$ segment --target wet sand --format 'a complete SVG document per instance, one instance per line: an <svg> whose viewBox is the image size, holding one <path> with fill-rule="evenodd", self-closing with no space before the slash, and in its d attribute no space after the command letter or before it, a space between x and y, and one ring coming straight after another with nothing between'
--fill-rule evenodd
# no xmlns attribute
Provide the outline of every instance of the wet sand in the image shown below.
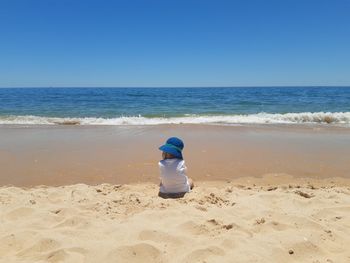
<svg viewBox="0 0 350 263"><path fill-rule="evenodd" d="M334 177L350 178L350 129L327 126L296 126L280 125L236 126L191 125L141 126L6 126L0 126L0 185L30 186L41 185L64 185L78 183L94 184L107 183L122 183L157 182L159 177L157 163L161 154L157 148L170 136L180 136L185 142L184 156L188 167L188 175L197 181L220 180L232 180L242 177L261 177L265 175L289 175L295 177L305 177L314 179Z"/></svg>

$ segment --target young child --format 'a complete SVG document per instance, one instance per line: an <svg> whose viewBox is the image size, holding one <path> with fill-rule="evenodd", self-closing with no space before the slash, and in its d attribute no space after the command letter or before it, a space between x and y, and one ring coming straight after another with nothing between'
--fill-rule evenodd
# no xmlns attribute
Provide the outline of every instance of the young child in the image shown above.
<svg viewBox="0 0 350 263"><path fill-rule="evenodd" d="M160 179L161 179L159 192L160 196L170 194L184 194L189 192L193 188L193 184L192 180L187 177L186 172L187 169L185 165L185 161L183 160L182 151L184 147L184 144L180 138L172 137L167 140L165 144L158 148L162 151L162 159L159 163L160 171Z"/></svg>

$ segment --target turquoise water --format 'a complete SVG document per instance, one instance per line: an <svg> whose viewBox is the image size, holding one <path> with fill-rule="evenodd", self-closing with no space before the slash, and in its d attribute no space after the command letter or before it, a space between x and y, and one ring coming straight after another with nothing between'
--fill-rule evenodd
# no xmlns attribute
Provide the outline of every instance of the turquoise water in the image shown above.
<svg viewBox="0 0 350 263"><path fill-rule="evenodd" d="M71 121L81 124L108 124L112 125L133 124L189 123L330 123L350 124L350 88L342 87L251 87L247 88L20 88L0 88L0 124L46 124L63 123Z"/></svg>

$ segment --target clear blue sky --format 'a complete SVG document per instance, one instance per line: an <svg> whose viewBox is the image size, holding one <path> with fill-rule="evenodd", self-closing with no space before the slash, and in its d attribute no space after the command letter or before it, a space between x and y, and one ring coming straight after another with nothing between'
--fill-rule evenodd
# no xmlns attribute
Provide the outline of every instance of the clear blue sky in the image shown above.
<svg viewBox="0 0 350 263"><path fill-rule="evenodd" d="M209 0L161 0L157 1L117 0L0 0L0 87L31 86L190 86L239 86L300 85L350 85L350 0L243 0L237 1Z"/></svg>

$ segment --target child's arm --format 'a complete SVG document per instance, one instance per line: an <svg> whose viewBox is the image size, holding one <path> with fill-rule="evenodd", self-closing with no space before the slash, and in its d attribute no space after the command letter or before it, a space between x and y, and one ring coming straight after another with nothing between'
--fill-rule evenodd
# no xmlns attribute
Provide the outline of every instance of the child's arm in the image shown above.
<svg viewBox="0 0 350 263"><path fill-rule="evenodd" d="M159 176L160 181L159 186L162 186L162 181L161 172L162 174L161 167L161 162L159 162L158 165L159 166L160 178Z"/></svg>
<svg viewBox="0 0 350 263"><path fill-rule="evenodd" d="M179 165L177 169L179 174L186 176L187 172L187 168L184 161L183 161L181 165Z"/></svg>

